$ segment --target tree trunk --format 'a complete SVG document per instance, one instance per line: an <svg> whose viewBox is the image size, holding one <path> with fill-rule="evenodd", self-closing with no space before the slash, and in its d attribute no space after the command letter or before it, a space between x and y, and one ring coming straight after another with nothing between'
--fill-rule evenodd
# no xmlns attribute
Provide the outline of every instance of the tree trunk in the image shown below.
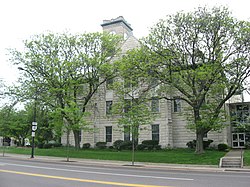
<svg viewBox="0 0 250 187"><path fill-rule="evenodd" d="M197 154L201 154L204 153L203 142L203 133L199 131L197 131L196 134L196 152Z"/></svg>
<svg viewBox="0 0 250 187"><path fill-rule="evenodd" d="M21 139L20 143L23 148L25 145L25 138L21 138L20 141Z"/></svg>
<svg viewBox="0 0 250 187"><path fill-rule="evenodd" d="M78 130L73 130L74 137L75 143L75 147L76 149L80 149L80 131Z"/></svg>
<svg viewBox="0 0 250 187"><path fill-rule="evenodd" d="M198 107L194 107L194 120L196 127L196 151L194 151L198 154L200 154L204 153L203 142L203 138L204 134L202 130L202 126L201 128L200 124L201 126L200 121L200 113Z"/></svg>

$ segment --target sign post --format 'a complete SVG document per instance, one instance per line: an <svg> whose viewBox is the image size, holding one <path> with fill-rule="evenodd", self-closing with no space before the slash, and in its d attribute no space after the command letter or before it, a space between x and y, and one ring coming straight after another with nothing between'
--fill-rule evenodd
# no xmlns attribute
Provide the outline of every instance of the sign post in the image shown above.
<svg viewBox="0 0 250 187"><path fill-rule="evenodd" d="M32 139L32 147L31 158L34 158L34 149L35 145L34 144L35 132L37 129L37 122L32 122L32 135L31 133Z"/></svg>

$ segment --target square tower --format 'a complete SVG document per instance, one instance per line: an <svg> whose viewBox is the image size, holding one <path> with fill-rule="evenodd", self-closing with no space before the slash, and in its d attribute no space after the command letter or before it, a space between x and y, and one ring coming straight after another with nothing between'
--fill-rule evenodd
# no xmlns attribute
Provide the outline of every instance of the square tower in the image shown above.
<svg viewBox="0 0 250 187"><path fill-rule="evenodd" d="M119 35L123 37L126 40L128 37L133 35L132 31L133 31L130 24L122 17L124 16L120 16L114 19L108 20L103 20L103 23L100 25L103 27L103 31L106 32Z"/></svg>

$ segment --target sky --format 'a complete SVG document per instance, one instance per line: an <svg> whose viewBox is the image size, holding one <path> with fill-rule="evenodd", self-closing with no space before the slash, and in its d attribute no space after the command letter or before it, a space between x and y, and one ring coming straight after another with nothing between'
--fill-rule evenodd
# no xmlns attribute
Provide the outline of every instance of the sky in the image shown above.
<svg viewBox="0 0 250 187"><path fill-rule="evenodd" d="M200 6L206 6L210 7L223 5L229 8L235 18L250 21L250 12L249 10L250 0L0 0L0 6L0 79L4 80L7 84L12 84L17 80L18 74L18 70L9 61L8 48L16 48L22 51L23 45L23 41L30 38L32 35L39 34L49 31L56 32L63 32L68 31L73 33L94 32L102 32L101 23L105 20L115 18L122 15L128 23L130 23L135 37L140 38L148 35L149 29L161 19L166 17L166 15L173 14L179 11L189 12Z"/></svg>

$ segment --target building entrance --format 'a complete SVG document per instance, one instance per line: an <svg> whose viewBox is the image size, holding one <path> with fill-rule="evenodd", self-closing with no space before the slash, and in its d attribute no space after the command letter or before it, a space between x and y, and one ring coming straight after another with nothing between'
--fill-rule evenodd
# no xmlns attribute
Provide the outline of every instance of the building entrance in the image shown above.
<svg viewBox="0 0 250 187"><path fill-rule="evenodd" d="M232 133L232 148L245 148L245 133Z"/></svg>

